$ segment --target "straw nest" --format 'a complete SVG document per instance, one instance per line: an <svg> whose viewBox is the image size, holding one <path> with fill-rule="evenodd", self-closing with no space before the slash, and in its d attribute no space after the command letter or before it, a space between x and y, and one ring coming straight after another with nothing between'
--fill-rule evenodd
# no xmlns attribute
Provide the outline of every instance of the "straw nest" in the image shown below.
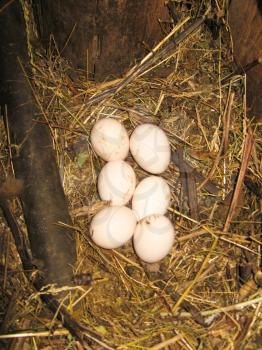
<svg viewBox="0 0 262 350"><path fill-rule="evenodd" d="M156 57L194 18L194 7L184 12L180 22L173 30L170 38L165 38L144 60L147 64L146 70L137 68L130 70L128 84L124 84L125 78L98 84L87 80L85 72L74 72L60 56L53 41L47 58L39 58L35 61L32 87L42 113L51 130L61 176L77 235L77 261L75 272L80 277L79 286L72 288L74 296L69 303L69 309L80 323L87 326L102 338L104 344L97 345L97 349L107 346L120 349L256 349L259 342L259 315L262 297L258 288L259 272L259 229L261 222L259 197L252 188L261 178L261 162L258 155L261 150L261 134L245 111L245 76L232 74L234 70L230 34L225 17L221 17L217 37L203 24L170 50ZM108 204L99 200L96 185L98 175L103 163L93 152L89 141L90 131L97 119L111 117L121 121L131 134L136 125L146 122L155 123L167 132L174 154L174 161L163 175L172 189L172 201L168 214L175 226L176 242L170 254L159 263L151 265L142 263L136 256L130 243L116 250L103 250L93 244L89 236L89 224L94 214ZM21 265L7 229L2 222L3 260L7 266L4 272L4 290L1 308L5 308L8 297L19 287L19 296L16 295L16 311L11 327L13 335L20 329L26 329L27 343L38 349L75 349L77 345L66 330L47 317L38 298L28 287L26 280L20 272ZM9 155L3 142L1 148L1 163L7 174L10 170ZM129 156L127 160L134 168L139 180L147 175ZM92 275L92 283L85 285L81 279L87 273ZM20 209L14 201L14 209L23 226ZM252 271L247 279L236 271ZM184 162L195 170L188 173L183 168ZM245 185L239 186L241 175L245 175ZM4 129L2 124L1 135L4 141ZM249 163L244 166L249 155ZM191 185L191 195L187 190ZM71 78L77 74L78 79ZM211 10L218 12L217 7Z"/></svg>

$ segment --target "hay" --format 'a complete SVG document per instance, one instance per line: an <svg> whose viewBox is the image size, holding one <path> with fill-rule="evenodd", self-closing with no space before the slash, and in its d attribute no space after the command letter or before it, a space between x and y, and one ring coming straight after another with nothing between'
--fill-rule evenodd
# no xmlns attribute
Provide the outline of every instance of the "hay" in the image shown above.
<svg viewBox="0 0 262 350"><path fill-rule="evenodd" d="M236 202L232 216L228 216L237 176L247 154L244 146L251 131L254 142L247 169L242 168L253 184L261 178L261 131L247 116L245 101L245 77L234 74L230 35L225 21L221 20L219 37L215 40L205 25L185 38L176 48L155 59L155 55L167 44L163 41L153 54L147 58L148 68L134 75L138 65L126 75L130 78L128 84L123 84L125 78L99 84L86 80L87 72L74 72L59 55L54 43L50 48L48 58L38 58L35 62L32 85L42 113L51 130L64 189L70 204L70 210L77 233L77 251L78 259L75 271L77 275L91 273L93 282L89 285L71 288L78 293L69 304L69 308L80 323L87 326L102 337L106 344L118 349L257 349L260 329L259 316L261 309L262 295L252 277L241 284L236 269L246 261L255 275L259 268L261 209L258 197L244 186L235 194ZM150 265L142 263L136 256L130 243L119 249L107 251L95 246L90 239L88 231L89 224L94 214L108 204L99 200L95 181L104 162L93 153L89 139L90 131L96 120L109 116L122 121L130 135L135 126L145 122L155 123L166 131L174 152L181 148L184 160L203 176L204 181L197 182L197 219L192 217L187 196L181 196L181 182L179 178L179 168L173 163L163 175L172 189L172 200L168 215L175 225L176 233L176 243L168 257L158 264ZM65 329L57 329L53 332L47 331L54 322L42 317L40 311L42 307L36 295L32 295L21 273L17 271L21 268L14 246L8 241L5 245L4 261L10 273L5 273L5 297L9 296L18 284L24 292L17 297L16 323L12 325L14 335L32 337L40 349L66 347L72 349L76 346ZM1 147L1 164L6 174L10 172L9 156L3 143ZM193 3L191 10L184 9L184 16L180 23L192 21L199 6ZM133 166L139 180L146 176L145 172L137 166L129 155L128 162ZM20 332L23 317L31 320L30 331ZM213 182L218 190L209 193L204 185ZM177 27L168 42L181 33L181 29ZM2 225L3 237L9 237L7 229ZM22 214L18 206L14 203L17 215ZM70 78L71 74L78 75L77 81ZM164 70L170 72L161 79ZM218 6L211 11L223 10ZM3 299L1 310L6 307ZM2 125L0 132L4 134Z"/></svg>

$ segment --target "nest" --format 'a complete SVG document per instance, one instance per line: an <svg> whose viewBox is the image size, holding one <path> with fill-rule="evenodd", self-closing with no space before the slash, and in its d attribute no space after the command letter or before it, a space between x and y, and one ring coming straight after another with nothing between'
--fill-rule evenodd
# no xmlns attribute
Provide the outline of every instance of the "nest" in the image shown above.
<svg viewBox="0 0 262 350"><path fill-rule="evenodd" d="M86 72L75 72L60 56L53 42L47 58L38 57L35 62L32 87L42 114L51 131L61 176L77 235L77 261L75 272L79 277L78 286L73 288L68 308L74 311L74 317L103 339L96 348L140 349L256 349L261 335L259 316L262 298L259 288L260 234L261 220L258 182L261 178L261 162L258 155L261 150L261 131L247 114L245 102L245 77L234 73L230 33L225 20L221 18L218 38L204 25L184 36L180 42L176 41L193 17L195 12L191 9L156 48L121 79L98 84L86 79ZM172 188L172 199L168 214L176 229L176 242L170 254L158 264L144 264L135 255L131 242L116 250L104 250L93 244L89 236L89 225L93 216L107 204L99 199L96 186L98 174L104 163L94 153L90 144L90 131L97 119L110 117L121 121L130 135L137 125L148 122L158 125L168 134L173 153L172 161L167 171L162 174ZM66 330L44 316L38 296L33 293L20 273L6 274L4 280L5 295L9 296L19 286L21 293L18 299L16 320L12 326L14 336L17 329L31 329L24 332L29 344L38 344L38 349L75 349L77 345ZM3 227L6 248L4 258L6 266L13 271L22 269L14 244L8 238L7 229ZM127 160L135 170L139 181L147 175L129 155ZM2 163L8 173L9 157L3 144L1 151ZM16 213L21 211L14 201ZM29 328L24 319L31 319ZM77 73L78 80L70 78ZM1 309L5 307L4 296ZM4 139L3 124L1 130Z"/></svg>

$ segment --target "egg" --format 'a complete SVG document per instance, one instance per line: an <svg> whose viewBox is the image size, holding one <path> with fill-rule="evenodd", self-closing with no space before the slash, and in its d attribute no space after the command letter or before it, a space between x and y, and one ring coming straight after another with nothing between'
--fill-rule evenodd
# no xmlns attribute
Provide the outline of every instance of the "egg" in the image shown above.
<svg viewBox="0 0 262 350"><path fill-rule="evenodd" d="M103 248L110 249L118 248L123 245L130 240L134 232L136 225L136 218L132 210L124 206L113 206L111 207L107 207L98 212L93 218L90 225L90 236L94 243Z"/></svg>
<svg viewBox="0 0 262 350"><path fill-rule="evenodd" d="M109 162L103 167L98 177L98 192L101 199L109 201L111 205L125 205L131 198L134 192L136 184L136 176L131 166L126 162L122 160L118 160Z"/></svg>
<svg viewBox="0 0 262 350"><path fill-rule="evenodd" d="M146 262L151 263L157 262L164 258L170 251L173 245L175 235L173 226L170 220L166 217L162 215L152 215L146 217L139 221L136 227L133 238L133 243L134 249L139 258Z"/></svg>
<svg viewBox="0 0 262 350"><path fill-rule="evenodd" d="M166 135L162 129L152 124L147 123L136 127L131 136L130 141L130 150L136 162L145 170L150 173L155 174L159 174L165 171L170 163L171 151L169 141Z"/></svg>
<svg viewBox="0 0 262 350"><path fill-rule="evenodd" d="M100 120L96 123L92 129L90 138L92 146L97 155L106 161L120 160L124 160L127 156L129 151L129 138L126 130L122 124L116 120L111 118L105 118Z"/></svg>
<svg viewBox="0 0 262 350"><path fill-rule="evenodd" d="M136 215L138 220L142 219L144 217L154 214L165 214L170 202L171 194L169 186L165 180L161 177L157 176L149 176L141 181L136 188L132 200L132 208Z"/></svg>

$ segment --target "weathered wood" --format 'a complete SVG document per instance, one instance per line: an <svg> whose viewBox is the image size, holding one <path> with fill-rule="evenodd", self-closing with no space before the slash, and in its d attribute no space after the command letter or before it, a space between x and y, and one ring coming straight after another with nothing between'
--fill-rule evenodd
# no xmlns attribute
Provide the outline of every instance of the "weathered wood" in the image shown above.
<svg viewBox="0 0 262 350"><path fill-rule="evenodd" d="M234 55L235 60L240 67L242 67L252 62L261 56L262 50L262 4L261 0L232 0L229 9L229 23L233 39ZM247 95L248 113L251 117L255 115L257 120L262 120L262 63L254 67L247 72Z"/></svg>
<svg viewBox="0 0 262 350"><path fill-rule="evenodd" d="M88 53L88 72L97 80L102 80L107 78L121 75L123 73L147 52L148 48L152 48L154 44L158 42L162 34L158 19L162 20L167 18L167 10L164 5L165 0L108 0L92 1L80 0L76 1L70 0L65 1L61 0L39 0L36 10L41 35L46 47L48 46L50 34L53 33L57 44L61 54L72 62L75 68L80 68L86 70L87 64L87 51Z"/></svg>
<svg viewBox="0 0 262 350"><path fill-rule="evenodd" d="M59 221L67 224L71 223L65 196L61 184L50 132L47 126L33 121L38 118L39 113L29 85L18 60L18 57L25 66L29 60L27 49L27 44L23 14L19 2L14 0L0 15L0 31L1 35L0 56L0 106L7 106L7 117L10 133L13 162L17 178L23 181L24 189L21 195L23 210L35 265L42 271L44 280L48 283L66 284L72 281L72 270L75 260L75 244L73 231L57 225ZM30 75L30 70L28 66L27 71Z"/></svg>

